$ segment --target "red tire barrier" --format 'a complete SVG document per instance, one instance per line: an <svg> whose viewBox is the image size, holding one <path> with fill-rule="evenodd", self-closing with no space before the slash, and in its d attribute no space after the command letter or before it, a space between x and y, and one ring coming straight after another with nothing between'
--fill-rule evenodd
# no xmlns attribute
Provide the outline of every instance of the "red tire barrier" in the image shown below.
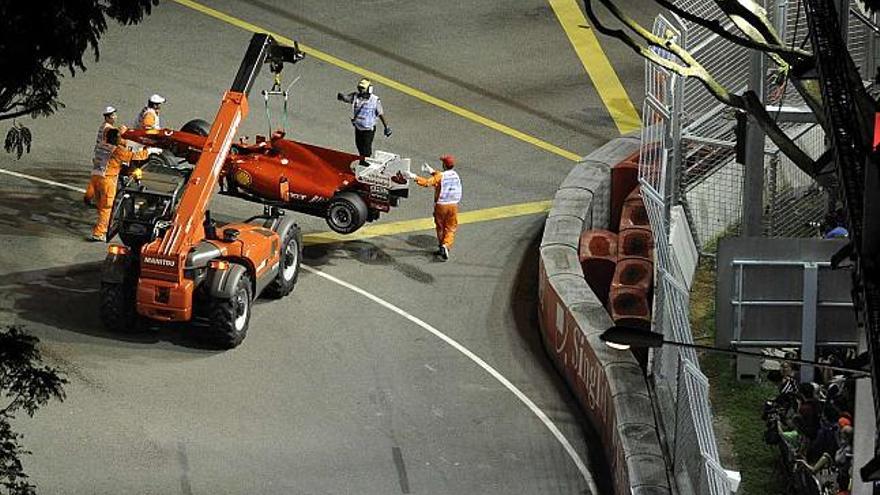
<svg viewBox="0 0 880 495"><path fill-rule="evenodd" d="M647 292L643 289L637 287L613 286L610 291L609 300L609 308L614 324L632 326L639 328L650 329L651 321L651 308L647 296Z"/></svg>
<svg viewBox="0 0 880 495"><path fill-rule="evenodd" d="M619 230L621 230L632 227L650 227L649 217L643 201L641 197L639 188L634 188L626 198L620 215Z"/></svg>
<svg viewBox="0 0 880 495"><path fill-rule="evenodd" d="M579 260L586 280L603 305L607 304L610 285L614 276L618 249L618 237L615 233L605 230L588 230L582 233L579 242Z"/></svg>
<svg viewBox="0 0 880 495"><path fill-rule="evenodd" d="M621 230L618 237L618 256L621 258L628 258L635 257L642 258L653 263L653 257L654 243L652 231L646 227L630 227Z"/></svg>
<svg viewBox="0 0 880 495"><path fill-rule="evenodd" d="M611 187L610 200L611 212L610 227L615 230L618 226L620 221L620 214L626 199L632 190L638 186L638 167L639 153L636 152L611 168Z"/></svg>
<svg viewBox="0 0 880 495"><path fill-rule="evenodd" d="M612 282L612 288L619 287L625 287L636 288L642 290L647 294L651 292L653 279L653 264L645 259L639 258L624 258L618 260Z"/></svg>

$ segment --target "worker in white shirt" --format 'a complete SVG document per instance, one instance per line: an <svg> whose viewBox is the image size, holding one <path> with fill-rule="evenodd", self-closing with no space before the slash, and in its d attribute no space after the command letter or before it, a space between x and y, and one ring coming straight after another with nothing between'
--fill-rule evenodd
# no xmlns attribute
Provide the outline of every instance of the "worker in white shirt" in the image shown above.
<svg viewBox="0 0 880 495"><path fill-rule="evenodd" d="M376 119L381 120L384 128L384 137L391 137L392 129L388 126L380 98L373 93L373 87L370 80L365 78L360 81L357 86L357 91L348 94L338 93L336 99L351 104L353 113L351 120L355 130L355 143L363 165L367 165L364 158L372 156L372 143L375 135Z"/></svg>

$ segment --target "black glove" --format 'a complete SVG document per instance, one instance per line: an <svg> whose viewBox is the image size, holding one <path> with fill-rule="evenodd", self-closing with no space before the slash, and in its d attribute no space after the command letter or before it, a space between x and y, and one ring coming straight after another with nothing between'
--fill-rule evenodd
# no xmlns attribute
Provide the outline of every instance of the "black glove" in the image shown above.
<svg viewBox="0 0 880 495"><path fill-rule="evenodd" d="M344 101L345 97L345 96L343 93L339 92L337 94L337 100L342 101Z"/></svg>
<svg viewBox="0 0 880 495"><path fill-rule="evenodd" d="M384 129L384 136L386 137L390 137L392 134L392 129L389 127L387 125Z"/></svg>

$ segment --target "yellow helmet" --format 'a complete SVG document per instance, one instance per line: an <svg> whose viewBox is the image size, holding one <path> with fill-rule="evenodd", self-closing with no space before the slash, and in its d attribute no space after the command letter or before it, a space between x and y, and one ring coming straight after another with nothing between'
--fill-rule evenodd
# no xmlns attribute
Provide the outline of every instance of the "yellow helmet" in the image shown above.
<svg viewBox="0 0 880 495"><path fill-rule="evenodd" d="M138 180L142 179L143 175L143 172L141 168L136 168L132 170L131 175L132 178Z"/></svg>

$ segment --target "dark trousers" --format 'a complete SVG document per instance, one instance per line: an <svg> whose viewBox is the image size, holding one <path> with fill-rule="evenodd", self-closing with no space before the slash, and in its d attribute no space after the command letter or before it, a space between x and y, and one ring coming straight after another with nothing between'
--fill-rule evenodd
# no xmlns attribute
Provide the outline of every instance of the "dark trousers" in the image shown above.
<svg viewBox="0 0 880 495"><path fill-rule="evenodd" d="M355 143L359 154L363 157L368 157L372 156L372 144L375 134L375 127L371 130L360 130L355 127Z"/></svg>

